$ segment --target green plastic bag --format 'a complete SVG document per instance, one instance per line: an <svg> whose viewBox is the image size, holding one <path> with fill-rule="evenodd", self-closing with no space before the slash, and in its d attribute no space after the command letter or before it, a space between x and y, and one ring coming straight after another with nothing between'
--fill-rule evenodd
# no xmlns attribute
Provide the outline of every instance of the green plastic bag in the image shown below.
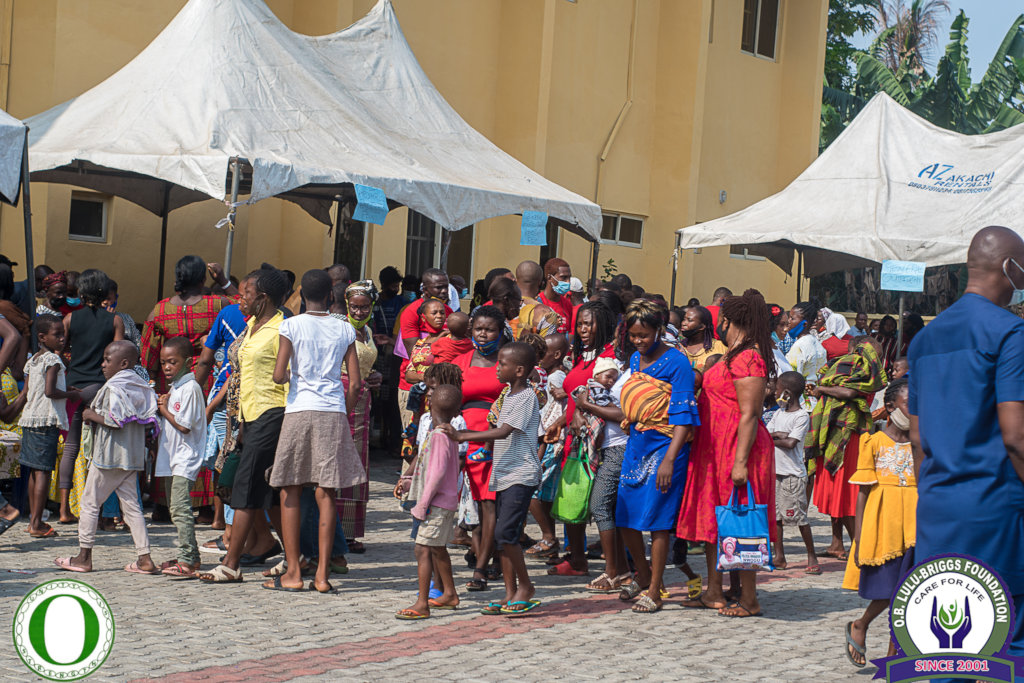
<svg viewBox="0 0 1024 683"><path fill-rule="evenodd" d="M593 484L594 475L590 468L587 457L581 443L570 453L562 470L556 495L552 506L551 513L555 518L567 523L576 524L586 522L589 516L589 500Z"/></svg>

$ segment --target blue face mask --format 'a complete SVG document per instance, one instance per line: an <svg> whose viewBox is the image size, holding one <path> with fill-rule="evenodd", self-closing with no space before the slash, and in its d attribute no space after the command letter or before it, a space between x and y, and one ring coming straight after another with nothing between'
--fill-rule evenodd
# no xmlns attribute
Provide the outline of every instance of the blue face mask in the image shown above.
<svg viewBox="0 0 1024 683"><path fill-rule="evenodd" d="M1014 259L1010 258L1003 265L1003 272L1014 288L1009 305L1012 306L1024 303L1024 289L1019 289L1010 276L1007 271L1007 264L1012 262L1018 271L1024 272L1024 270Z"/></svg>
<svg viewBox="0 0 1024 683"><path fill-rule="evenodd" d="M571 284L570 282L566 282L556 281L553 286L553 290L557 295L562 296L566 295L570 292Z"/></svg>
<svg viewBox="0 0 1024 683"><path fill-rule="evenodd" d="M66 304L71 307L76 307L81 305L81 298L77 297L72 298L71 296L66 299Z"/></svg>
<svg viewBox="0 0 1024 683"><path fill-rule="evenodd" d="M793 339L796 339L806 327L806 319L797 325L790 329L787 335Z"/></svg>
<svg viewBox="0 0 1024 683"><path fill-rule="evenodd" d="M460 293L460 298L465 299L469 297L469 292L468 288L463 288Z"/></svg>
<svg viewBox="0 0 1024 683"><path fill-rule="evenodd" d="M472 340L472 344L475 350L484 356L490 356L498 352L500 341L500 335L498 338L490 342L480 344L474 337Z"/></svg>
<svg viewBox="0 0 1024 683"><path fill-rule="evenodd" d="M410 292L405 292L404 296L406 300L410 302L414 301L417 297L415 292L409 291Z"/></svg>

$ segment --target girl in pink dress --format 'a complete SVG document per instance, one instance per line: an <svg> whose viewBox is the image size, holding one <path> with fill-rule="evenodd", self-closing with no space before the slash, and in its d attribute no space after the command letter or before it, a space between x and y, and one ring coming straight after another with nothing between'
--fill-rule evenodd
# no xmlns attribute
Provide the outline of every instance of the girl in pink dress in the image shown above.
<svg viewBox="0 0 1024 683"><path fill-rule="evenodd" d="M775 475L773 441L760 418L767 377L775 375L769 310L761 294L752 288L739 297L730 297L721 306L718 333L729 349L725 356L704 375L702 392L698 400L701 426L696 431L677 531L678 537L707 543L708 587L705 593L694 600L683 602L684 606L717 609L722 616L745 617L761 614L755 590L755 571L741 571L741 597L735 604L727 605L722 586L722 574L716 570L717 528L715 506L727 504L735 486L739 488L739 500L745 504L747 480L751 483L756 502L774 511ZM771 533L776 534L776 525L770 524Z"/></svg>

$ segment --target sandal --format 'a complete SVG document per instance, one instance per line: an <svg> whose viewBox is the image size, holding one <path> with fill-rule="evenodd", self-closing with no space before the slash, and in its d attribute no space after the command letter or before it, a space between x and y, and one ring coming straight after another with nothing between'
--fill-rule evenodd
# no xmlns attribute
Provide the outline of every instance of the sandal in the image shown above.
<svg viewBox="0 0 1024 683"><path fill-rule="evenodd" d="M514 601L510 602L505 606L500 609L500 613L513 618L521 616L535 609L541 605L541 600L530 600L528 601Z"/></svg>
<svg viewBox="0 0 1024 683"><path fill-rule="evenodd" d="M589 570L587 569L579 570L572 567L569 560L567 559L562 562L548 569L547 574L553 576L589 576Z"/></svg>
<svg viewBox="0 0 1024 683"><path fill-rule="evenodd" d="M820 565L813 565L807 567L804 571L805 574L812 575L821 575L822 571Z"/></svg>
<svg viewBox="0 0 1024 683"><path fill-rule="evenodd" d="M124 567L124 571L129 573L149 575L160 575L160 570L156 568L151 570L147 570L140 568L137 561L133 561Z"/></svg>
<svg viewBox="0 0 1024 683"><path fill-rule="evenodd" d="M18 518L11 520L4 518L0 518L0 536L14 526L18 520Z"/></svg>
<svg viewBox="0 0 1024 683"><path fill-rule="evenodd" d="M222 554L227 552L227 548L223 541L223 537L219 537L213 541L209 541L203 544L199 547L200 552ZM208 545L212 543L215 545Z"/></svg>
<svg viewBox="0 0 1024 683"><path fill-rule="evenodd" d="M162 568L161 574L169 576L172 580L184 580L197 578L198 574L195 567L189 565L179 561L172 563L170 567Z"/></svg>
<svg viewBox="0 0 1024 683"><path fill-rule="evenodd" d="M530 548L526 550L525 555L532 558L545 558L558 554L559 548L557 541L552 542L541 539Z"/></svg>
<svg viewBox="0 0 1024 683"><path fill-rule="evenodd" d="M274 576L271 582L265 582L260 586L264 589L287 592L303 592L303 587L286 587L282 585L282 576Z"/></svg>
<svg viewBox="0 0 1024 683"><path fill-rule="evenodd" d="M395 614L395 618L401 620L421 620L431 618L429 613L424 614L412 609L402 609Z"/></svg>
<svg viewBox="0 0 1024 683"><path fill-rule="evenodd" d="M361 554L365 553L366 548L365 544L359 541L349 541L348 546L349 552L356 554Z"/></svg>
<svg viewBox="0 0 1024 683"><path fill-rule="evenodd" d="M655 602L649 597L651 596L645 594L641 596L633 606L631 610L635 613L651 614L661 610L662 605Z"/></svg>
<svg viewBox="0 0 1024 683"><path fill-rule="evenodd" d="M763 612L759 610L757 613L752 612L741 604L737 602L727 607L724 607L719 610L719 615L721 616L733 618L745 618L761 616ZM743 613L734 612L728 614L726 610L742 610Z"/></svg>
<svg viewBox="0 0 1024 683"><path fill-rule="evenodd" d="M622 587L619 593L619 599L623 601L629 601L637 598L641 592L647 589L647 587L642 587L634 578L629 583Z"/></svg>
<svg viewBox="0 0 1024 683"><path fill-rule="evenodd" d="M493 601L479 610L482 615L489 616L498 616L502 614L502 609L506 607L507 603Z"/></svg>
<svg viewBox="0 0 1024 683"><path fill-rule="evenodd" d="M333 586L330 582L327 582L327 589L321 591L316 585L315 579L309 583L308 590L311 591L315 591L321 594L334 594L338 593L338 589Z"/></svg>
<svg viewBox="0 0 1024 683"><path fill-rule="evenodd" d="M687 597L690 599L697 599L702 593L702 576L698 576L693 579L689 580L685 584L688 592Z"/></svg>
<svg viewBox="0 0 1024 683"><path fill-rule="evenodd" d="M853 640L852 635L852 629L853 621L847 623L845 628L846 644L845 653L850 662L857 668L862 668L866 666L866 647L860 645ZM858 662L854 659L851 647L858 654L864 657L864 661Z"/></svg>
<svg viewBox="0 0 1024 683"><path fill-rule="evenodd" d="M54 537L58 536L58 532L51 526L47 526L47 530L41 533L36 533L29 531L30 536L37 539L44 538Z"/></svg>
<svg viewBox="0 0 1024 683"><path fill-rule="evenodd" d="M92 570L89 569L71 564L71 557L59 557L54 560L55 565L60 569L76 573L87 573Z"/></svg>
<svg viewBox="0 0 1024 683"><path fill-rule="evenodd" d="M473 592L481 592L489 590L488 582L484 579L480 579L474 578L466 583L466 590Z"/></svg>
<svg viewBox="0 0 1024 683"><path fill-rule="evenodd" d="M727 602L720 605L716 605L707 603L704 598L705 594L702 594L693 599L685 600L680 604L685 608L698 609L711 609L718 610L726 608Z"/></svg>
<svg viewBox="0 0 1024 683"><path fill-rule="evenodd" d="M458 610L458 604L442 603L432 598L428 600L428 605L431 609L442 610Z"/></svg>
<svg viewBox="0 0 1024 683"><path fill-rule="evenodd" d="M586 585L585 590L589 592L602 594L615 592L619 589L615 584L613 579L606 574L608 573L603 573Z"/></svg>
<svg viewBox="0 0 1024 683"><path fill-rule="evenodd" d="M198 578L205 583L239 583L243 581L243 577L241 569L232 569L222 564L217 566L209 572L200 573Z"/></svg>

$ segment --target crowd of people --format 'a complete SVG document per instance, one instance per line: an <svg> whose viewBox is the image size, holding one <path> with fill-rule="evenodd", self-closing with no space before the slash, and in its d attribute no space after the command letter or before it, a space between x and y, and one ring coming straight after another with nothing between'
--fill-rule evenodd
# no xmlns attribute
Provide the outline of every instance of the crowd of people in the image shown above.
<svg viewBox="0 0 1024 683"><path fill-rule="evenodd" d="M493 270L469 292L464 283L433 267L415 279L385 267L377 281L353 280L343 264L295 276L266 263L236 282L217 265L188 255L175 265L175 295L157 303L141 327L117 308L117 284L99 269L70 274L39 266L32 282L15 282L11 263L0 257L0 364L3 368L0 425L7 450L20 443L14 505L0 500L0 534L11 528L24 507L30 536L43 540L59 532L43 518L49 504L58 524L78 523L79 554L54 560L63 571L89 572L97 530L129 529L139 556L125 571L221 584L243 581L243 568L285 557L263 573L266 590L337 592L330 576L347 572L346 554L364 550L371 437L402 464L394 495L409 514L418 582L418 598L395 617L413 621L459 606L466 592L485 592L501 578L505 594L480 606L482 614L519 617L540 607L528 562L545 562L548 576L586 577L586 590L632 602L634 613L657 613L667 598L665 569L673 564L687 575L685 606L741 619L761 614L755 571L791 567L782 543L786 527L795 527L808 553L803 572L820 575L819 554L847 561L843 585L870 601L863 616L846 627L846 652L854 666L865 666L866 628L885 609L898 579L915 562L918 471L928 447L919 431L915 349L942 347L918 315L907 315L900 347L894 318L845 317L810 300L784 309L751 288L739 296L721 287L706 307L695 299L678 308L621 275L584 285L561 258ZM768 506L771 542L751 552L719 534L716 508L737 500ZM1000 233L997 247L973 247L972 283L985 274L995 305L1024 275L993 264L1008 250L1024 250ZM177 556L160 564L152 558L143 508L177 527ZM830 546L817 551L807 515L810 503L831 519ZM463 548L471 577L457 587L449 548ZM225 531L201 547L195 538L197 521ZM1020 377L999 379L995 390L1016 402ZM943 550L951 532L945 527L928 535L931 552ZM691 569L688 556L705 555L705 578ZM531 539L523 532L528 518L537 522L542 538Z"/></svg>

